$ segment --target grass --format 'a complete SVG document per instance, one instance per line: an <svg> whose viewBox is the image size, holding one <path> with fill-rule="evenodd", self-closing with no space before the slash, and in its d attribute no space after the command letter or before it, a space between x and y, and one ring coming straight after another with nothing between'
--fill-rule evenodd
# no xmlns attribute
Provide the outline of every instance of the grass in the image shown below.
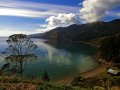
<svg viewBox="0 0 120 90"><path fill-rule="evenodd" d="M106 90L104 89L109 90L110 87L111 89L112 90L120 90L120 89L118 89L120 85L120 76L116 76L112 77L107 74L106 72L102 72L102 73L96 76L87 78L79 78L79 80L77 80L71 83L71 85L69 86L66 85L58 86L54 84L52 84L52 82L47 83L42 81L43 80L37 79L23 79L19 77L18 77L15 75L11 76L7 75L1 75L0 78L0 90ZM109 81L111 82L108 82Z"/></svg>
<svg viewBox="0 0 120 90"><path fill-rule="evenodd" d="M120 76L112 76L106 73L107 72L103 72L98 75L92 77L86 78L82 78L84 77L79 78L79 80L73 81L72 84L73 86L77 86L81 87L85 89L92 90L120 90ZM117 67L113 67L111 68L115 68Z"/></svg>

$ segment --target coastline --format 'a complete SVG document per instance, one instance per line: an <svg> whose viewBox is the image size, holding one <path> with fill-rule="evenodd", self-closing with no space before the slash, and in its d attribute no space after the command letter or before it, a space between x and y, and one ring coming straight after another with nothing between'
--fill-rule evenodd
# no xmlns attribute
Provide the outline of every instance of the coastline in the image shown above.
<svg viewBox="0 0 120 90"><path fill-rule="evenodd" d="M91 70L81 73L80 76L83 77L88 78L89 77L93 77L105 71L106 71L106 66L105 65L101 65Z"/></svg>
<svg viewBox="0 0 120 90"><path fill-rule="evenodd" d="M106 69L105 65L102 65L101 63L101 65L93 69L79 74L75 76L70 76L61 80L54 81L53 84L60 85L70 85L70 84L75 77L79 77L80 76L86 78L93 77L105 71L106 71Z"/></svg>

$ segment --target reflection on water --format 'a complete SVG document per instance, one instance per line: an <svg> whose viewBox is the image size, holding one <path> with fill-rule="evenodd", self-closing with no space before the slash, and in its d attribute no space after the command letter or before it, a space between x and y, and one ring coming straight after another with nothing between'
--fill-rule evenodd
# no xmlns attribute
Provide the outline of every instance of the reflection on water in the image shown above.
<svg viewBox="0 0 120 90"><path fill-rule="evenodd" d="M96 52L96 49L90 46L83 44L74 43L70 42L58 42L50 44L45 43L45 40L39 39L33 39L36 44L38 45L38 49L35 51L35 55L36 53L38 57L37 60L33 60L27 64L27 68L25 69L24 76L27 77L32 76L36 76L41 77L45 69L46 70L47 70L49 75L52 80L59 79L63 79L61 78L66 77L70 75L75 75L86 71L94 68L98 66L99 65L95 62L95 58L94 56ZM0 50L2 50L4 45L4 49L5 48L7 44L6 45L5 40L4 38L0 38L0 42L1 41L4 43L0 43Z"/></svg>

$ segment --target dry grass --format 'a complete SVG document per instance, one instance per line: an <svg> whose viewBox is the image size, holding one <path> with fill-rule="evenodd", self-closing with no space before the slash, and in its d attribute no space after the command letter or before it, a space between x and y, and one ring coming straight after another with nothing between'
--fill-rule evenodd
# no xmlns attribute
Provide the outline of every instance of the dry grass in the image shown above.
<svg viewBox="0 0 120 90"><path fill-rule="evenodd" d="M2 83L1 86L2 87L1 90L36 90L36 85L25 83Z"/></svg>

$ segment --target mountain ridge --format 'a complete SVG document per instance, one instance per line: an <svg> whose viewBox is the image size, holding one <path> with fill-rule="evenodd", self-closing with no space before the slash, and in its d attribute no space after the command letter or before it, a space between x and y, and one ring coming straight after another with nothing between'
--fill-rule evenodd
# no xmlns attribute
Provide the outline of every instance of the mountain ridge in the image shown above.
<svg viewBox="0 0 120 90"><path fill-rule="evenodd" d="M100 21L99 21L92 23L83 24L79 25L74 24L67 27L58 27L47 32L42 35L41 38L43 38L51 40L64 40L79 41L88 41L93 39L102 37L111 35L115 34L120 33L120 19L116 19L108 22ZM40 35L38 34L37 34L38 36Z"/></svg>

